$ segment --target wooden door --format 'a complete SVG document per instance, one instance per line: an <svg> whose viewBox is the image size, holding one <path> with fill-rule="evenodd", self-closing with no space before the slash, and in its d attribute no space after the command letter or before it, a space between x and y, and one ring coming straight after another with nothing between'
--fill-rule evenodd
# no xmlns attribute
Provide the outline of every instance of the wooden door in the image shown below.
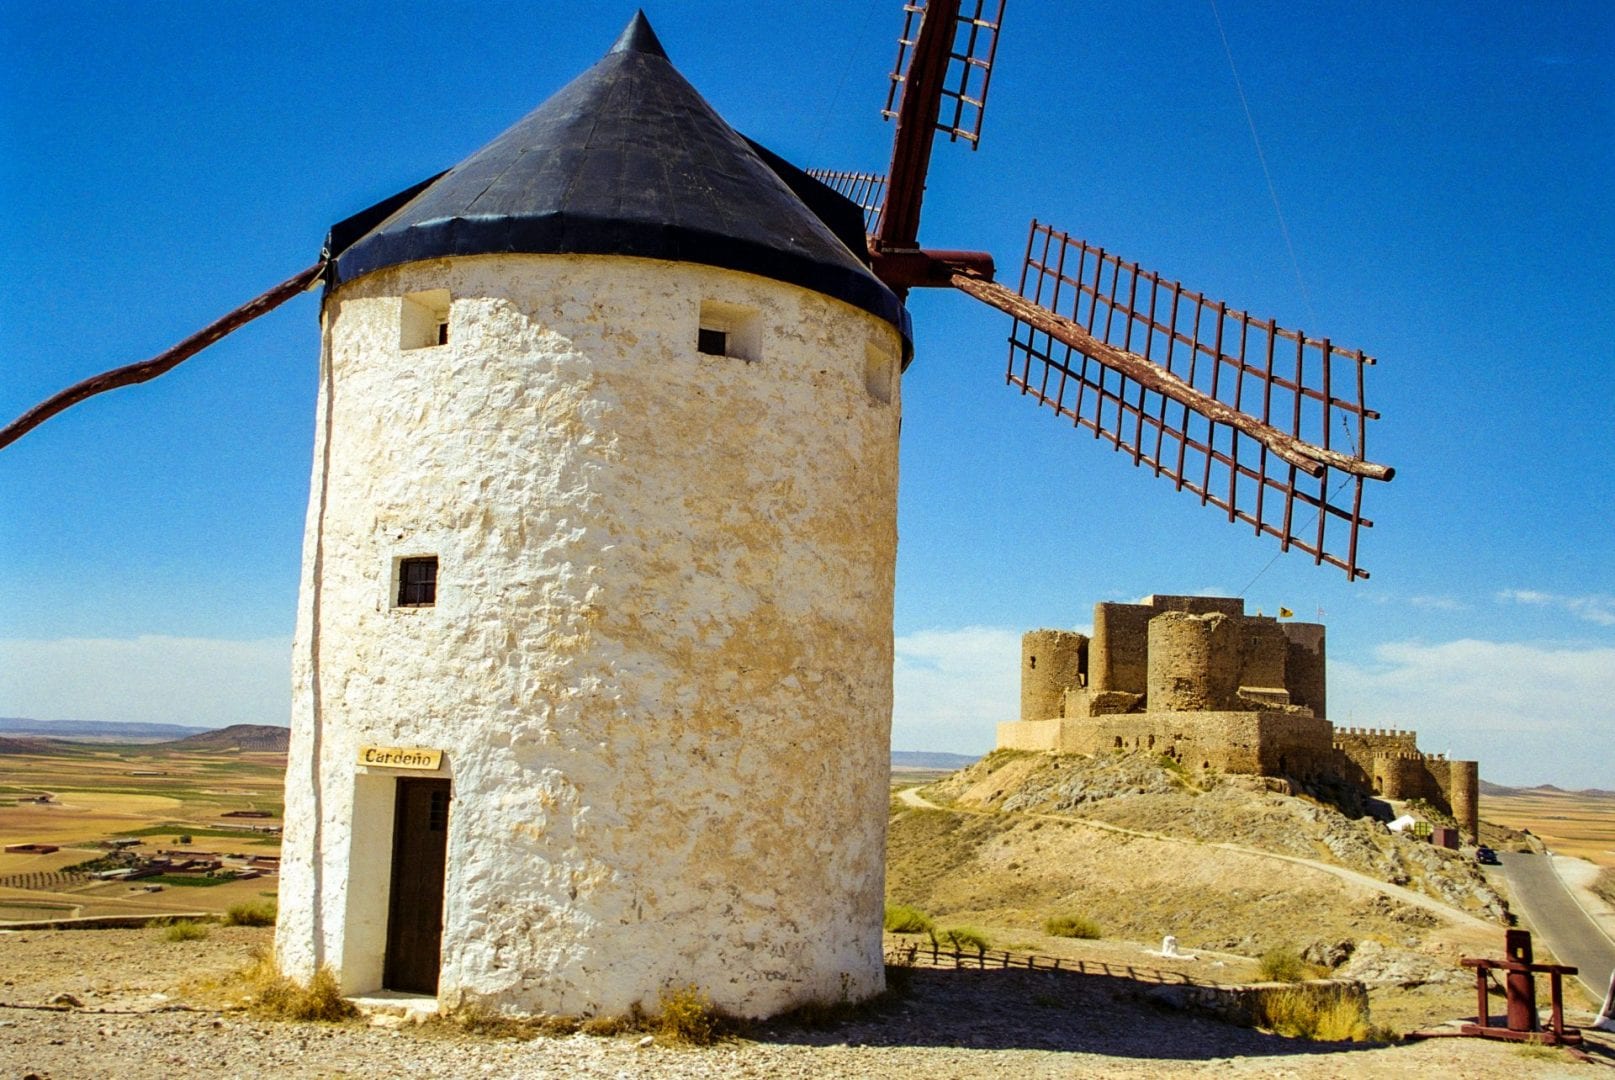
<svg viewBox="0 0 1615 1080"><path fill-rule="evenodd" d="M400 778L397 782L389 912L383 986L388 989L436 995L438 982L445 881L446 845L450 787L449 780Z"/></svg>

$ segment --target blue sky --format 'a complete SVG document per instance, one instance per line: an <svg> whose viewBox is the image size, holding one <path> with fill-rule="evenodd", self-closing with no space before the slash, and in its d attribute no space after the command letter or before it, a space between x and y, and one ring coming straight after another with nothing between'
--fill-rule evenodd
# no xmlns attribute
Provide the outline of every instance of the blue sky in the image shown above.
<svg viewBox="0 0 1615 1080"><path fill-rule="evenodd" d="M1010 0L980 152L938 145L920 238L926 245L990 250L1012 282L1033 215L1244 309L1372 353L1370 456L1398 467L1397 480L1372 488L1362 558L1374 578L1356 584L1235 527L1041 412L1001 383L1008 321L959 294L915 293L917 359L904 379L894 746L981 752L1014 709L1018 633L1034 626L1085 627L1094 602L1176 592L1238 594L1270 614L1281 604L1329 625L1331 720L1419 729L1424 747L1479 759L1490 780L1615 788L1615 419L1615 11L1606 4L1218 4L1296 256L1292 265L1209 3L1102 5ZM0 6L1 265L9 282L0 412L7 419L77 378L153 354L314 260L329 224L469 155L599 57L634 10L628 4L12 4ZM317 301L304 296L159 380L78 406L0 454L0 550L11 586L0 610L0 716L283 724L316 388ZM891 130L877 118L901 20L896 0L837 3L652 3L647 11L675 64L735 127L801 165L884 170Z"/></svg>

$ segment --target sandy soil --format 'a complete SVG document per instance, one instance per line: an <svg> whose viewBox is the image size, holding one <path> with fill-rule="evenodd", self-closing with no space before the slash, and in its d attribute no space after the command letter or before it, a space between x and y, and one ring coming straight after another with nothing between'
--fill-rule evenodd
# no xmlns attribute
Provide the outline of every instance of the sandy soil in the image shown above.
<svg viewBox="0 0 1615 1080"><path fill-rule="evenodd" d="M1502 1044L1444 1039L1390 1047L1306 1043L1239 1028L1153 1005L1127 979L1050 973L916 971L908 994L882 1013L822 1030L763 1025L719 1046L697 1050L644 1044L641 1036L540 1038L529 1042L445 1034L440 1027L299 1024L259 1021L219 1006L217 997L195 986L246 964L252 949L268 942L267 930L217 927L205 941L172 943L158 930L59 931L0 934L0 1075L50 1078L296 1077L819 1077L902 1078L1272 1076L1341 1078L1551 1076L1571 1075L1569 1059L1538 1060ZM1615 1066L1615 1048L1607 1039L1593 1046L1597 1061ZM44 1007L65 992L81 1005Z"/></svg>

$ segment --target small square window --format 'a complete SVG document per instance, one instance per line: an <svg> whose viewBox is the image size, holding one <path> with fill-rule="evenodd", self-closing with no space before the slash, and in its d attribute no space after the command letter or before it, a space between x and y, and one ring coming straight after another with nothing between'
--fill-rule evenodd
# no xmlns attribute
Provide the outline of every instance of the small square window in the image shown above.
<svg viewBox="0 0 1615 1080"><path fill-rule="evenodd" d="M704 354L718 356L724 356L728 354L728 333L722 330L703 327L698 330L698 351Z"/></svg>
<svg viewBox="0 0 1615 1080"><path fill-rule="evenodd" d="M436 556L401 559L399 563L398 584L398 607L426 607L435 605L438 560Z"/></svg>
<svg viewBox="0 0 1615 1080"><path fill-rule="evenodd" d="M699 354L735 358L749 363L759 361L761 353L761 329L759 314L755 309L733 304L715 301L703 301L699 308L697 323L697 349Z"/></svg>
<svg viewBox="0 0 1615 1080"><path fill-rule="evenodd" d="M406 350L436 347L448 344L450 335L450 314L451 298L448 289L435 289L405 294L402 300L400 315L400 348Z"/></svg>

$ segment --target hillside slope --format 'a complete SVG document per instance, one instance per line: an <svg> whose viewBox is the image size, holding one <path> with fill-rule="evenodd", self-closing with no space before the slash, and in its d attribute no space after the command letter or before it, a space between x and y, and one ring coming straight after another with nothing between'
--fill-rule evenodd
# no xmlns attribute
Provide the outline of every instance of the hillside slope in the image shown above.
<svg viewBox="0 0 1615 1080"><path fill-rule="evenodd" d="M289 729L278 726L238 724L161 744L163 748L202 750L228 750L232 749L263 752L287 752L289 745Z"/></svg>
<svg viewBox="0 0 1615 1080"><path fill-rule="evenodd" d="M1468 913L1500 927L1505 905L1474 866L1460 855L1389 834L1376 821L1352 818L1323 803L1270 790L1254 778L1220 778L1202 790L1152 756L1136 754L1064 755L999 752L923 791L941 810L905 809L895 814L889 828L888 899L922 908L951 923L974 922L1036 935L1049 914L1076 913L1098 920L1108 936L1149 943L1173 933L1184 946L1254 956L1281 945L1341 959L1370 942L1399 951L1434 949L1442 966L1455 960L1431 941L1452 920L1317 868L1213 846L1221 842L1328 863L1413 889L1452 909L1469 934L1477 924L1455 913ZM1157 836L1118 832L1106 825Z"/></svg>

